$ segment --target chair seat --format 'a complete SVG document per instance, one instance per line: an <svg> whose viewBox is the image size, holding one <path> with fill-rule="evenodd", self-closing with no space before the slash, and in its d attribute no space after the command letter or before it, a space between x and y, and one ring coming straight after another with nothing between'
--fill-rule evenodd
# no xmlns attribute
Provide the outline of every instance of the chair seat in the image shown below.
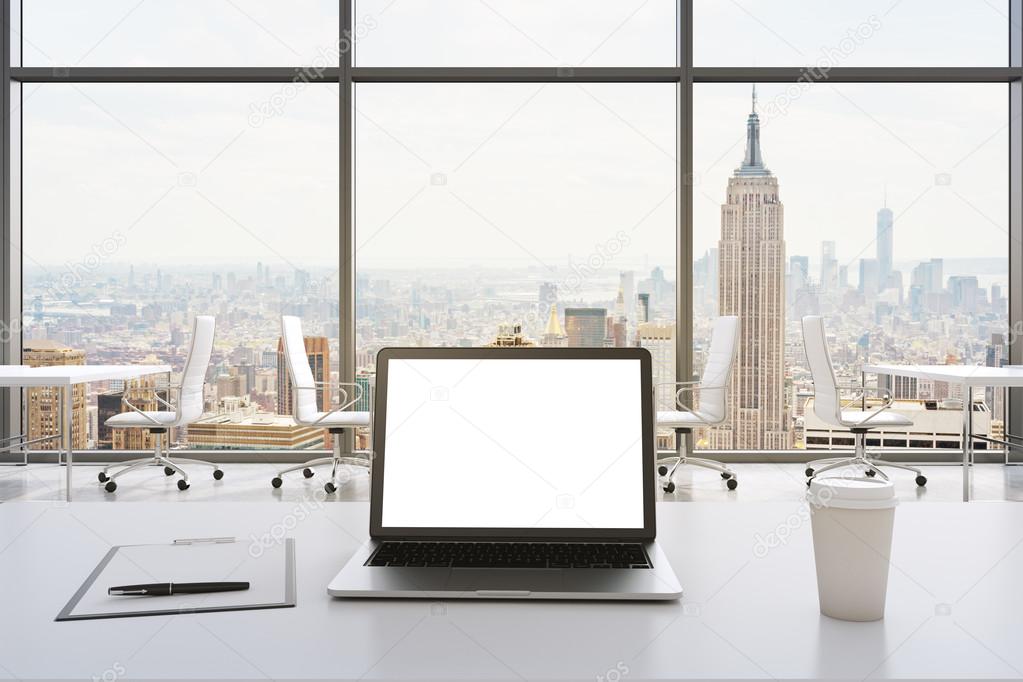
<svg viewBox="0 0 1023 682"><path fill-rule="evenodd" d="M118 428L141 428L166 426L171 424L176 421L178 416L176 412L166 411L145 411L141 414L133 411L129 411L112 416L104 422L108 426ZM150 421L154 419L157 423Z"/></svg>
<svg viewBox="0 0 1023 682"><path fill-rule="evenodd" d="M697 412L677 411L658 411L656 414L656 426L666 428L693 428L705 426L715 423L715 421Z"/></svg>
<svg viewBox="0 0 1023 682"><path fill-rule="evenodd" d="M305 425L309 425L313 422L323 418L316 426L327 428L349 428L369 426L370 422L370 413L362 411L342 411L333 413L317 412L312 415L308 422L303 422Z"/></svg>
<svg viewBox="0 0 1023 682"><path fill-rule="evenodd" d="M862 428L875 429L882 429L886 427L901 427L914 425L912 420L900 414L889 411L878 413L874 411L842 411L841 416L842 425L848 428L855 428L861 422L872 414L876 415L862 425Z"/></svg>

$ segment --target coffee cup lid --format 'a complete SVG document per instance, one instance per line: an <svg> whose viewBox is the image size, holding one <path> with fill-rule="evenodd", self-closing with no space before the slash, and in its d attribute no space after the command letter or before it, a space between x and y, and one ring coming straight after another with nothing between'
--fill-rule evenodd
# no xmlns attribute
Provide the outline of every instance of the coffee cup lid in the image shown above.
<svg viewBox="0 0 1023 682"><path fill-rule="evenodd" d="M826 477L812 479L806 499L812 506L819 507L868 510L893 508L898 504L893 483L889 481L863 477L852 478L836 477Z"/></svg>

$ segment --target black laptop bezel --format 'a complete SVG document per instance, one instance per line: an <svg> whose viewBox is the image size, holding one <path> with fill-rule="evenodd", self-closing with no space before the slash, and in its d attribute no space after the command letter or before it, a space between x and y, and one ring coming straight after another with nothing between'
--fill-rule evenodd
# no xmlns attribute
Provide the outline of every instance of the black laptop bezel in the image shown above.
<svg viewBox="0 0 1023 682"><path fill-rule="evenodd" d="M371 482L370 537L375 538L389 538L441 539L447 538L575 540L586 539L631 540L654 540L656 533L654 490L654 470L655 466L652 361L649 351L641 348L431 348L389 347L379 350L376 359L376 388L372 430L374 453ZM420 359L504 359L522 357L537 359L626 359L640 361L643 486L643 528L472 528L386 527L382 526L383 484L386 462L386 414L388 365L391 360Z"/></svg>

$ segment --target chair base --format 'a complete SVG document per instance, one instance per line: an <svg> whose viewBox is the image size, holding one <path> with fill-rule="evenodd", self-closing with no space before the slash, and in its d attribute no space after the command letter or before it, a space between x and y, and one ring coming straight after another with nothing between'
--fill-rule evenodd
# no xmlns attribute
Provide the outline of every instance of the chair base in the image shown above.
<svg viewBox="0 0 1023 682"><path fill-rule="evenodd" d="M841 458L828 458L812 461L808 463L805 473L808 478L807 486L812 479L825 472L846 467L856 467L863 468L868 477L879 476L885 480L889 480L888 475L880 467L888 467L916 473L915 481L920 488L926 485L927 480L919 468L908 465L870 458L865 449L864 432L854 432L855 440L854 456Z"/></svg>
<svg viewBox="0 0 1023 682"><path fill-rule="evenodd" d="M349 480L350 476L345 466L352 466L365 467L368 471L371 466L371 460L367 457L358 457L354 453L343 455L341 451L341 433L336 433L334 439L334 451L331 456L318 458L279 470L271 482L273 488L280 488L283 484L283 475L301 470L306 479L314 476L313 467L331 465L331 472L329 480L324 484L324 489L327 494L332 494L336 492Z"/></svg>
<svg viewBox="0 0 1023 682"><path fill-rule="evenodd" d="M688 433L688 429L676 429L676 452L674 456L657 460L658 473L661 478L661 484L663 492L672 493L675 489L674 475L680 466L687 465L713 470L718 472L729 490L735 490L738 485L738 479L734 471L724 463L704 458L688 457L685 451L684 436ZM674 462L669 471L668 465L669 462Z"/></svg>
<svg viewBox="0 0 1023 682"><path fill-rule="evenodd" d="M180 459L175 459L162 455L157 451L153 457L143 458L109 465L105 467L98 476L99 483L104 483L107 492L114 492L117 488L116 479L131 471L152 466L162 466L166 475L171 476L177 473L181 477L176 484L181 491L188 489L190 485L188 473L179 464L184 463L208 466L213 468L214 479L219 480L223 478L224 473L217 464L201 460L184 458ZM113 474L109 473L116 468Z"/></svg>

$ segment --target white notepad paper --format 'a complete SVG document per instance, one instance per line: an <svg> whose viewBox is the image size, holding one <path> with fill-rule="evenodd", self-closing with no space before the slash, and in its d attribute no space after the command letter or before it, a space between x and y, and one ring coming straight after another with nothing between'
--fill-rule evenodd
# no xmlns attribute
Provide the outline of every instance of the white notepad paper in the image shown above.
<svg viewBox="0 0 1023 682"><path fill-rule="evenodd" d="M112 548L56 618L62 620L281 607L295 606L294 561L294 540L290 539L268 546L260 545L258 552L252 552L249 542L221 541L180 541L168 544L119 546ZM131 584L205 582L211 581L245 581L251 583L248 590L199 594L175 594L167 596L109 596L106 591L111 587Z"/></svg>

